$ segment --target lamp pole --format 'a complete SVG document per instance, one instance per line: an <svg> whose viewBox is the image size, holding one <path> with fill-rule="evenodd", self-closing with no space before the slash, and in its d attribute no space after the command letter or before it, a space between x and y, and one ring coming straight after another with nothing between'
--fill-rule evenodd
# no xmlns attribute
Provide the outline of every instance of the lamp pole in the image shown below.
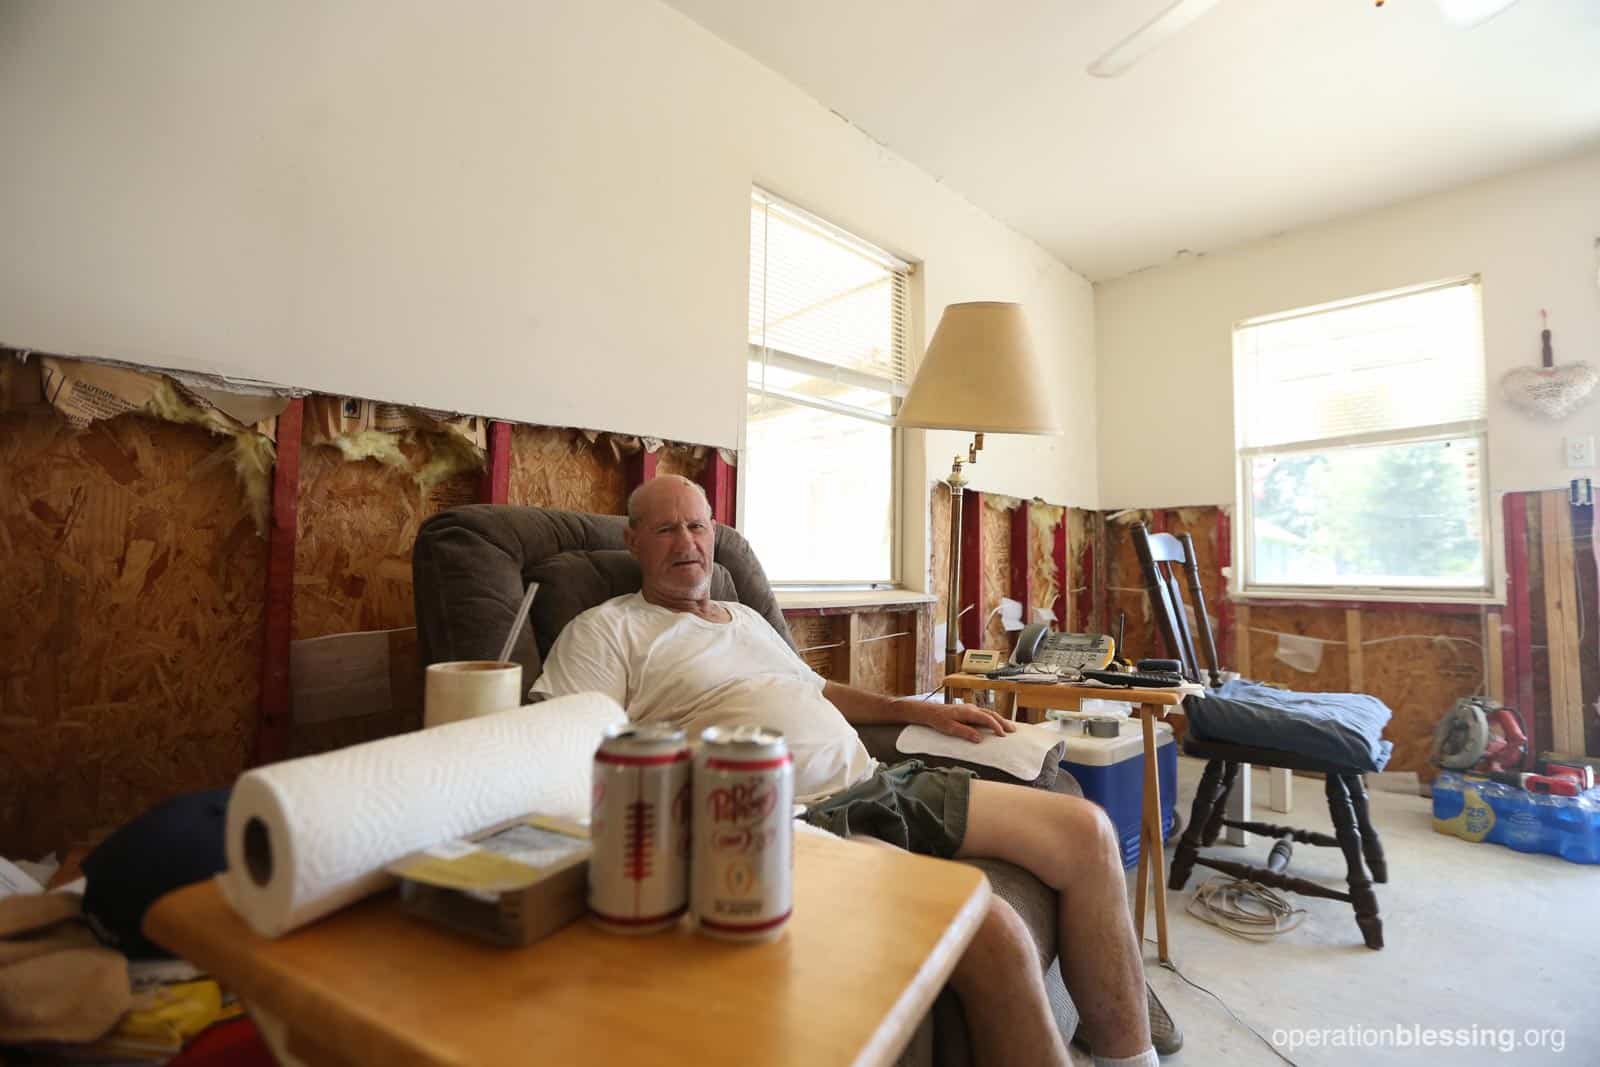
<svg viewBox="0 0 1600 1067"><path fill-rule="evenodd" d="M978 453L983 446L983 434L976 432L965 462L959 453L954 458L952 471L948 480L951 496L950 572L948 584L946 645L945 652L945 674L955 674L958 668L958 647L957 628L961 611L960 602L961 549L963 518L964 488L969 483L963 472L963 464L975 465Z"/></svg>

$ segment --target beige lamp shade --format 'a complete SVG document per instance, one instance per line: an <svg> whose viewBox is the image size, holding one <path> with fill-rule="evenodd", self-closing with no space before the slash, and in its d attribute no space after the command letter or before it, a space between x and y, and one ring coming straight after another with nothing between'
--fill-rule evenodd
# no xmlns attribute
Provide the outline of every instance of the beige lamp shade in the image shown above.
<svg viewBox="0 0 1600 1067"><path fill-rule="evenodd" d="M899 426L987 433L1050 434L1062 432L1051 383L1033 348L1022 306L1011 302L971 302L947 305L909 391L895 418Z"/></svg>

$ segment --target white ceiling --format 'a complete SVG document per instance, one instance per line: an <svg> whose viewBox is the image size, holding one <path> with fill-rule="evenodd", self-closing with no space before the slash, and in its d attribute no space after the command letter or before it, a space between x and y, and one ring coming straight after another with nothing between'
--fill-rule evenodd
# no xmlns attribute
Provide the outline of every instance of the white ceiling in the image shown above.
<svg viewBox="0 0 1600 1067"><path fill-rule="evenodd" d="M1600 140L1600 0L1526 0L1473 30L1448 24L1431 0L1274 0L1222 0L1215 9L1118 79L1097 79L1084 72L1090 62L1169 4L1170 0L681 0L667 0L702 25L779 72L880 141L1096 281L1217 249L1567 154Z"/></svg>

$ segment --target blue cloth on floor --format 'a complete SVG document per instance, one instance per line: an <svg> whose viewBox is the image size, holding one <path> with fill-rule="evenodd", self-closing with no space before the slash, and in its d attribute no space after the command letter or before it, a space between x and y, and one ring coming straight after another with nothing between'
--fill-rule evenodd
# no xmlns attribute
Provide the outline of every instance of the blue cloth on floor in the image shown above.
<svg viewBox="0 0 1600 1067"><path fill-rule="evenodd" d="M84 858L82 869L87 881L82 905L85 917L101 942L134 958L158 958L172 955L143 936L141 926L146 910L164 893L213 876L226 868L224 833L230 788L178 795L153 807L118 829Z"/></svg>
<svg viewBox="0 0 1600 1067"><path fill-rule="evenodd" d="M1393 745L1380 736L1392 713L1382 701L1365 694L1289 692L1238 678L1205 695L1187 698L1184 708L1193 736L1198 740L1281 750L1361 772L1379 772L1388 763Z"/></svg>

